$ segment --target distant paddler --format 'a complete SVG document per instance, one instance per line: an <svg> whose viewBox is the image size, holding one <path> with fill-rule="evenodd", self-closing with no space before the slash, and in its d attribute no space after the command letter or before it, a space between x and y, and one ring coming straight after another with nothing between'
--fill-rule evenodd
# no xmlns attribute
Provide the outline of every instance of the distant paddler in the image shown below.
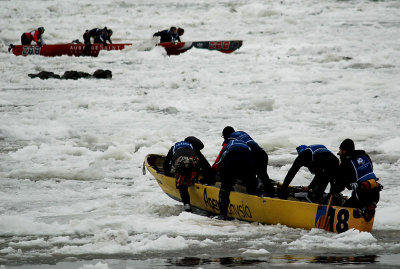
<svg viewBox="0 0 400 269"><path fill-rule="evenodd" d="M45 44L44 40L43 40L42 36L45 31L44 27L40 27L35 30L21 34L21 44L24 45L31 45L32 41L33 41L39 46L41 46Z"/></svg>
<svg viewBox="0 0 400 269"><path fill-rule="evenodd" d="M112 44L111 37L113 33L112 29L107 29L107 27L102 28L104 29L95 28L90 30L86 30L84 34L83 35L84 42L86 45L83 51L82 56L86 56L89 52L92 46L91 39L93 39L93 44L102 44L107 47L107 41L111 44Z"/></svg>
<svg viewBox="0 0 400 269"><path fill-rule="evenodd" d="M160 43L167 42L171 42L175 43L177 42L181 42L180 35L181 37L184 33L184 29L182 28L177 28L173 26L168 30L165 30L157 32L153 34L153 37L160 37Z"/></svg>

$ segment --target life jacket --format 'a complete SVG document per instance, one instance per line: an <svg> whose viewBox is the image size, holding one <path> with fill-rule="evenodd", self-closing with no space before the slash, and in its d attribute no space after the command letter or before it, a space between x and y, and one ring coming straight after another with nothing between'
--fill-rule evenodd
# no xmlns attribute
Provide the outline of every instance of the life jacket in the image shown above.
<svg viewBox="0 0 400 269"><path fill-rule="evenodd" d="M299 154L305 150L310 150L312 153L313 160L315 155L320 153L327 152L332 153L323 145L319 144L315 144L313 145L305 146L307 145L301 145L296 148Z"/></svg>
<svg viewBox="0 0 400 269"><path fill-rule="evenodd" d="M357 178L357 182L362 183L371 179L376 182L377 178L373 171L372 163L370 161L366 155L362 155L355 158L351 160L351 162L355 170L356 176ZM371 186L375 185L373 182ZM372 183L367 183L370 184Z"/></svg>
<svg viewBox="0 0 400 269"><path fill-rule="evenodd" d="M241 131L238 131L231 133L228 139L230 138L231 139L239 140L247 144L253 151L259 150L263 149L245 132Z"/></svg>
<svg viewBox="0 0 400 269"><path fill-rule="evenodd" d="M171 38L171 42L176 42L178 40L179 36L176 32L176 34L174 33L170 30L168 30L168 34L169 34Z"/></svg>
<svg viewBox="0 0 400 269"><path fill-rule="evenodd" d="M25 35L29 40L34 41L37 43L39 41L40 41L41 36L38 30L34 30L36 31L33 31L25 33Z"/></svg>
<svg viewBox="0 0 400 269"><path fill-rule="evenodd" d="M225 147L225 152L230 152L238 150L251 151L251 148L244 142L240 140L229 140L229 141Z"/></svg>
<svg viewBox="0 0 400 269"><path fill-rule="evenodd" d="M194 149L191 143L184 141L180 141L182 142L177 142L174 146L173 150L173 154L175 154L178 149L186 148L190 149Z"/></svg>
<svg viewBox="0 0 400 269"><path fill-rule="evenodd" d="M234 140L229 140L226 145L223 149L223 152L220 159L218 163L219 163L224 159L226 155L232 152L240 152L238 151L245 152L251 152L251 148L244 142L239 140L236 140L232 139Z"/></svg>

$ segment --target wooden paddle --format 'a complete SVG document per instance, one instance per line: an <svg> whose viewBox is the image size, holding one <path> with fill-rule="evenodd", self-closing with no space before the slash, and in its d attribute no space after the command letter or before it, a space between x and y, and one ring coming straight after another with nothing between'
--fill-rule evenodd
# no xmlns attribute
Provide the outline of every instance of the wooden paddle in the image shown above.
<svg viewBox="0 0 400 269"><path fill-rule="evenodd" d="M329 209L330 209L333 197L333 194L331 194L330 197L326 210L326 213L322 216L320 218L317 224L317 228L321 228L327 231L329 231L330 227L329 218Z"/></svg>

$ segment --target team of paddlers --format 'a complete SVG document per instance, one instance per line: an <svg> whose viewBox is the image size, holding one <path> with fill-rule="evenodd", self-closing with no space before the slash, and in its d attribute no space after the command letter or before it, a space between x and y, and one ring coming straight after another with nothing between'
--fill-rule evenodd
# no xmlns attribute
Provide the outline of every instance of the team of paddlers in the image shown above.
<svg viewBox="0 0 400 269"><path fill-rule="evenodd" d="M86 30L83 36L84 44L86 45L82 53L82 57L88 55L90 50L92 46L92 39L94 44L102 44L106 47L108 43L112 45L111 37L113 33L112 29L105 28L94 28L90 30ZM170 29L157 32L152 35L155 37L160 37L160 42L171 42L175 43L177 42L181 42L180 36L184 35L184 29L179 27L178 28L173 26ZM36 43L36 45L40 47L45 44L43 38L43 34L45 31L44 27L39 27L35 30L31 31L21 34L21 45L31 45L32 41ZM80 43L78 39L73 41L73 43ZM11 46L9 50L11 50Z"/></svg>
<svg viewBox="0 0 400 269"><path fill-rule="evenodd" d="M84 44L86 45L81 55L84 56L88 55L92 45L92 39L94 44L102 44L106 46L108 43L112 45L111 35L112 37L113 31L105 27L103 28L94 28L90 30L86 30L83 36ZM34 31L23 33L21 37L21 45L31 45L32 42L35 42L37 46L42 47L40 46L45 45L43 38L43 34L45 31L44 27L40 27ZM73 43L80 43L78 39L73 41ZM11 50L12 46L8 49Z"/></svg>
<svg viewBox="0 0 400 269"><path fill-rule="evenodd" d="M163 164L164 174L175 177L176 186L179 191L186 211L192 211L188 188L196 182L203 184L214 185L217 181L221 182L219 194L219 219L227 219L227 212L230 201L229 197L234 185L237 184L245 186L247 193L266 197L288 199L288 187L291 182L301 167L306 167L314 176L310 184L301 188L301 192L295 194L296 197L304 197L308 202L318 203L328 196L338 195L346 188L353 191L351 196L342 206L362 209L364 219L368 220L374 217L376 207L379 200L379 193L382 188L373 170L373 164L367 153L362 150L356 150L353 140L347 138L340 144L338 153L340 160L322 144L307 145L301 145L296 148L298 154L287 174L282 184L277 191L267 173L268 155L245 131L235 131L233 127L228 126L223 129L222 135L224 139L220 153L212 166L208 162L201 152L204 147L203 143L196 137L190 136L176 143L170 149ZM330 182L330 190L328 194L324 192Z"/></svg>

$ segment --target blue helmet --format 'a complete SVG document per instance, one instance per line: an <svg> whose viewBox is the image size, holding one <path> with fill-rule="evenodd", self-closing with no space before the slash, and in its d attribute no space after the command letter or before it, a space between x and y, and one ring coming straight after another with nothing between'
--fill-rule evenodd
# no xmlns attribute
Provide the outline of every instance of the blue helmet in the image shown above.
<svg viewBox="0 0 400 269"><path fill-rule="evenodd" d="M296 149L299 155L301 153L308 148L306 145L301 145L296 148Z"/></svg>

